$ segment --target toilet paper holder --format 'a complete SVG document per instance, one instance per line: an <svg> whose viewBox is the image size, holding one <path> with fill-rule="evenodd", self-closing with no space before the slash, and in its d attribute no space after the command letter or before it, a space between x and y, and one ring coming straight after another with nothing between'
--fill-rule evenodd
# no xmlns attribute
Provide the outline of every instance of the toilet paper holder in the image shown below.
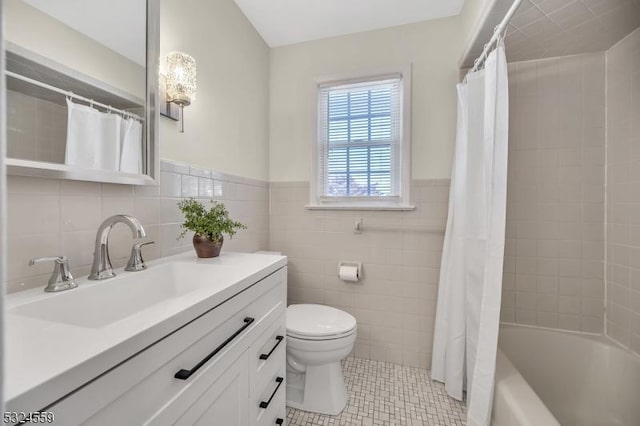
<svg viewBox="0 0 640 426"><path fill-rule="evenodd" d="M360 278L362 277L362 262L352 261L339 261L337 269L338 274L339 276L341 267L345 266L356 267L357 269L357 277Z"/></svg>

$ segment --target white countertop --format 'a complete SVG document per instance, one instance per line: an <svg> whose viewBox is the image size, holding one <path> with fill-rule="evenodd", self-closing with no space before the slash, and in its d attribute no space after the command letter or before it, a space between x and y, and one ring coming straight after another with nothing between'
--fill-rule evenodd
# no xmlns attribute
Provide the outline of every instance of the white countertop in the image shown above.
<svg viewBox="0 0 640 426"><path fill-rule="evenodd" d="M286 265L286 256L262 254L224 253L218 258L197 259L194 252L189 252L148 262L149 271L166 263L177 262L183 265L191 265L199 270L197 276L208 285L200 285L194 290L167 300L162 300L130 315L122 320L104 325L97 323L85 328L71 322L55 322L25 314L28 310L28 304L62 296L68 292L86 292L97 286L104 286L101 291L123 279L131 279L132 275L141 277L146 271L125 273L122 269L116 270L117 277L101 281L89 281L85 278L77 279L78 288L59 293L44 293L41 288L11 294L6 297L5 378L5 395L8 411L34 411L42 409L161 339L174 330L206 312L258 281ZM63 315L72 316L74 312L64 312ZM82 310L80 306L77 313L82 316ZM107 300L103 309L109 309ZM135 286L135 281L125 284Z"/></svg>

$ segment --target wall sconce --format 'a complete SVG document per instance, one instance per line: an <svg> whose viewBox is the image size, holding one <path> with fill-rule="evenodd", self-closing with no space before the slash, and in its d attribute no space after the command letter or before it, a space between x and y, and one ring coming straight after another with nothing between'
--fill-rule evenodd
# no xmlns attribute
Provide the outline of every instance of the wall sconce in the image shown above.
<svg viewBox="0 0 640 426"><path fill-rule="evenodd" d="M184 134L183 108L190 105L191 101L195 99L196 89L196 63L193 57L185 53L177 51L168 53L167 60L168 69L166 79L166 89L167 101L178 105L179 109L180 132Z"/></svg>

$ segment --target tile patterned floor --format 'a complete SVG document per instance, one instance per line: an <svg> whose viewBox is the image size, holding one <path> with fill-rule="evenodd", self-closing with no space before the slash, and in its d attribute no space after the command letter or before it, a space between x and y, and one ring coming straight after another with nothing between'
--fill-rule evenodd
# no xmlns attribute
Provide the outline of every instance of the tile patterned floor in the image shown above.
<svg viewBox="0 0 640 426"><path fill-rule="evenodd" d="M342 426L421 426L425 425L444 426L462 426L466 425L464 404L448 397L442 384L432 381L426 370L352 357L348 357L344 362L344 374L350 398L347 406L339 416L329 416L306 412L289 408L287 414L288 426L314 426L319 425Z"/></svg>

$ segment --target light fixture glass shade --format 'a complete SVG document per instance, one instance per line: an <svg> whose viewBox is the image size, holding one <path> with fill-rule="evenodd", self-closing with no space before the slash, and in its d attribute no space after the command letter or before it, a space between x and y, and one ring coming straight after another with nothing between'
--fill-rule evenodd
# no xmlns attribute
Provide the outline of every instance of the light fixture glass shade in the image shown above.
<svg viewBox="0 0 640 426"><path fill-rule="evenodd" d="M196 62L194 58L184 52L174 51L168 54L167 59L168 69L166 79L166 87L167 101L176 103L176 104L185 106L190 104L195 98L196 92Z"/></svg>

